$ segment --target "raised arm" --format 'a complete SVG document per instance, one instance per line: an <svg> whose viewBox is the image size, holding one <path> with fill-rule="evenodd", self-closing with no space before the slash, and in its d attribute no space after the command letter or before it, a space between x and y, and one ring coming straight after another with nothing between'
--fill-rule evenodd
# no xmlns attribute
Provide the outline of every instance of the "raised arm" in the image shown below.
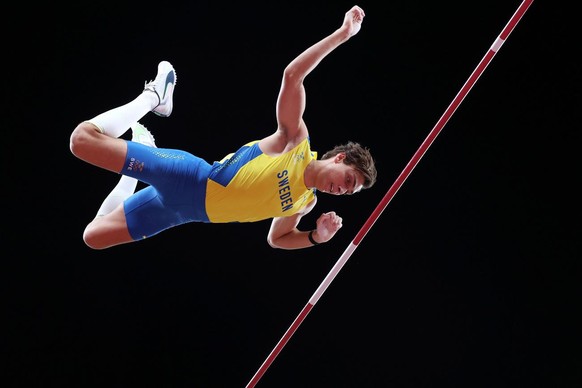
<svg viewBox="0 0 582 388"><path fill-rule="evenodd" d="M308 74L333 50L359 32L364 16L364 12L359 6L353 6L345 15L342 25L332 33L307 49L297 57L285 68L281 88L279 92L276 109L278 125L276 132L261 140L260 146L264 152L274 154L282 153L294 147L309 135L302 117L305 107L305 92L303 81ZM318 198L314 198L303 210L291 216L273 218L268 235L268 242L273 248L290 249L298 249L313 246L313 241L320 243L329 241L342 226L342 219L334 212L323 213L317 220L311 234L307 231L299 231L298 226L301 218L312 211Z"/></svg>
<svg viewBox="0 0 582 388"><path fill-rule="evenodd" d="M321 61L325 57L340 45L359 32L364 16L364 11L358 6L353 6L345 15L342 25L332 33L307 49L297 57L285 68L281 87L278 97L276 108L278 126L277 133L284 145L293 147L308 135L307 130L302 118L305 107L305 91L303 83L305 78Z"/></svg>

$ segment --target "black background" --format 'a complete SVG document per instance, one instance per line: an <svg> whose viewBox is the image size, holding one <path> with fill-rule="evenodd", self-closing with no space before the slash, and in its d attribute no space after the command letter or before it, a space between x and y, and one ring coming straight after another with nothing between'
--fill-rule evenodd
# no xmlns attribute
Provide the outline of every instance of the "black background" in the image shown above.
<svg viewBox="0 0 582 388"><path fill-rule="evenodd" d="M265 244L269 222L220 225L186 224L141 242L95 252L83 245L81 233L119 177L74 159L67 146L75 124L133 99L155 75L158 61L169 60L179 73L172 116L166 120L150 114L141 121L154 132L158 146L186 149L211 161L275 130L275 103L284 66L300 52L338 27L352 3L343 1L213 2L130 3L12 4L4 16L4 77L7 82L2 128L3 222L3 276L2 387L245 387L375 209L521 3L504 0L482 1L366 1L357 3L367 12L361 32L326 58L306 79L307 109L304 116L311 133L313 149L321 152L352 139L372 148L380 175L376 186L352 197L319 196L318 208L301 225L310 230L321 211L337 210L345 225L331 243L300 251L277 251ZM581 225L580 220L580 107L579 30L565 19L573 11L554 3L535 0L445 127L304 321L260 380L256 387L574 387L582 385L580 326Z"/></svg>

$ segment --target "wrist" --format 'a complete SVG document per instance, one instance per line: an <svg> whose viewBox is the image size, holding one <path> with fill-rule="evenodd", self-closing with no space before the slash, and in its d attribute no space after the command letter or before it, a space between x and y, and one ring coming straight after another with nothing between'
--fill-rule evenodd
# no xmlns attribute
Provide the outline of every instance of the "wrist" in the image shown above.
<svg viewBox="0 0 582 388"><path fill-rule="evenodd" d="M315 230L311 230L308 234L308 238L311 243L315 246L315 245L319 245L320 243L316 241L313 237L313 234Z"/></svg>

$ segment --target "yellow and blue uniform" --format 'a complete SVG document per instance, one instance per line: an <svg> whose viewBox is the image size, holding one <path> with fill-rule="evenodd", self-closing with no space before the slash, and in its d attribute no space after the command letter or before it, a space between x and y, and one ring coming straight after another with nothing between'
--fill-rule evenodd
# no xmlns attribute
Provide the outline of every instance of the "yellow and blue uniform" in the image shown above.
<svg viewBox="0 0 582 388"><path fill-rule="evenodd" d="M304 182L304 171L308 164L317 157L317 152L311 151L308 137L290 151L278 156L268 156L260 150L258 141L247 143L237 151L212 164L187 152L178 150L148 147L134 142L128 142L128 151L124 168L121 173L135 178L150 185L130 196L123 204L129 231L134 240L152 236L168 228L189 222L210 222L214 223L237 222L252 222L295 214L312 201L316 193L315 189L308 189Z"/></svg>
<svg viewBox="0 0 582 388"><path fill-rule="evenodd" d="M317 155L310 150L308 138L291 150L283 155L273 157L265 154L260 150L258 141L251 142L242 147L235 153L229 155L219 162L214 163L208 180L206 196L206 211L211 222L252 222L274 217L289 216L304 208L313 198L315 192L306 188L303 175L306 167Z"/></svg>

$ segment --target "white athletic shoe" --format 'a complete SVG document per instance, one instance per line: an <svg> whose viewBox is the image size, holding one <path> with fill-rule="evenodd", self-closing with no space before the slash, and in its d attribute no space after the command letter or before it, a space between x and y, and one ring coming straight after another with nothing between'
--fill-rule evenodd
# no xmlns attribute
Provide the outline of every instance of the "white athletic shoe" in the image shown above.
<svg viewBox="0 0 582 388"><path fill-rule="evenodd" d="M140 123L137 122L131 125L132 133L132 141L152 147L156 148L154 136L147 129L147 128Z"/></svg>
<svg viewBox="0 0 582 388"><path fill-rule="evenodd" d="M156 77L153 81L145 82L144 89L153 92L157 95L159 102L157 106L151 111L160 117L168 117L172 113L173 103L173 91L177 81L177 77L174 67L167 61L161 61L158 66L158 72Z"/></svg>

